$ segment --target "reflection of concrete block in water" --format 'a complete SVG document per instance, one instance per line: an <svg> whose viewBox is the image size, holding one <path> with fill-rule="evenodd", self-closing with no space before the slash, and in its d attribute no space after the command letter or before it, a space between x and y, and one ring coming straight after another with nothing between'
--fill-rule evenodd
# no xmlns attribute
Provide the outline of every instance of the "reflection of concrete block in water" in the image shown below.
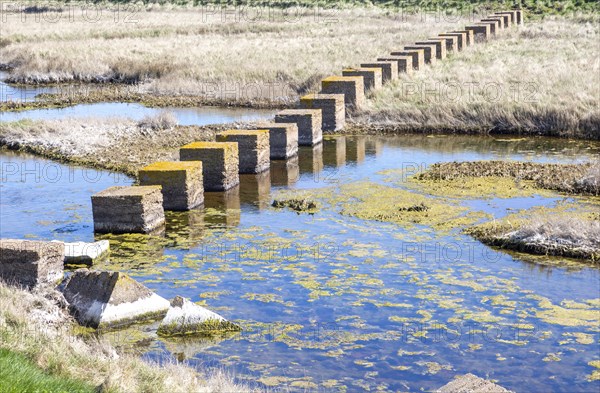
<svg viewBox="0 0 600 393"><path fill-rule="evenodd" d="M257 174L245 174L240 176L240 202L243 204L247 204L256 206L260 209L264 209L269 207L270 201L271 180L271 176L269 172L264 172Z"/></svg>
<svg viewBox="0 0 600 393"><path fill-rule="evenodd" d="M450 51L454 52L458 51L458 36L451 36L440 34L438 38L442 38L445 42L446 52ZM430 40L437 39L435 38L430 38Z"/></svg>
<svg viewBox="0 0 600 393"><path fill-rule="evenodd" d="M363 76L363 82L364 92L366 93L370 90L376 90L381 88L383 83L382 78L382 73L380 68L369 68L364 67L360 68L349 68L342 71L343 76Z"/></svg>
<svg viewBox="0 0 600 393"><path fill-rule="evenodd" d="M449 33L464 33L466 38L465 39L464 43L465 43L464 47L469 46L474 44L474 31L465 29L466 30L452 31Z"/></svg>
<svg viewBox="0 0 600 393"><path fill-rule="evenodd" d="M491 25L489 24L473 24L475 25L470 25L465 28L466 30L471 31L472 31L476 41L486 41L489 39L491 32Z"/></svg>
<svg viewBox="0 0 600 393"><path fill-rule="evenodd" d="M421 43L404 47L405 50L415 50L420 49L424 50L424 57L425 63L430 64L435 63L437 58L437 46L433 43Z"/></svg>
<svg viewBox="0 0 600 393"><path fill-rule="evenodd" d="M323 145L323 162L325 166L340 167L344 165L346 161L346 136L332 136L324 138Z"/></svg>
<svg viewBox="0 0 600 393"><path fill-rule="evenodd" d="M298 128L296 123L256 123L256 129L265 129L269 131L270 158L271 160L286 159L297 155L298 147Z"/></svg>
<svg viewBox="0 0 600 393"><path fill-rule="evenodd" d="M216 137L217 142L237 142L238 146L239 162L239 173L259 173L269 169L270 165L270 153L269 130L263 130L228 130L217 134Z"/></svg>
<svg viewBox="0 0 600 393"><path fill-rule="evenodd" d="M304 145L311 146L320 143L322 140L322 111L319 109L290 109L281 111L276 114L274 119L276 123L296 123L298 130L298 141L299 145Z"/></svg>
<svg viewBox="0 0 600 393"><path fill-rule="evenodd" d="M114 186L91 196L94 225L94 231L100 233L151 233L164 226L165 220L162 195L160 186Z"/></svg>
<svg viewBox="0 0 600 393"><path fill-rule="evenodd" d="M412 59L412 68L415 70L419 70L423 68L425 63L425 49L406 49L402 51L396 51L391 53L392 56L410 56Z"/></svg>
<svg viewBox="0 0 600 393"><path fill-rule="evenodd" d="M379 61L368 63L361 63L360 66L367 68L374 68L376 67L381 69L382 73L382 80L384 84L389 81L394 80L398 78L398 64L395 60L393 61L381 61L377 60Z"/></svg>
<svg viewBox="0 0 600 393"><path fill-rule="evenodd" d="M211 226L222 226L231 227L239 225L241 216L240 189L239 185L224 192L213 192L205 193L205 212L204 221Z"/></svg>
<svg viewBox="0 0 600 393"><path fill-rule="evenodd" d="M63 292L65 298L74 312L74 316L80 324L97 328L112 327L155 318L165 315L169 307L169 301L155 294L144 286L123 273L111 271L93 271L86 269L77 269L69 278Z"/></svg>
<svg viewBox="0 0 600 393"><path fill-rule="evenodd" d="M203 161L203 178L205 191L222 191L230 189L239 184L239 163L238 146L237 142L193 142L180 148L180 161Z"/></svg>
<svg viewBox="0 0 600 393"><path fill-rule="evenodd" d="M400 73L412 74L413 70L413 60L412 56L395 56L393 53L389 56L384 56L377 59L379 61L389 61L394 62L397 70L397 75Z"/></svg>
<svg viewBox="0 0 600 393"><path fill-rule="evenodd" d="M365 157L366 138L362 136L358 136L356 137L348 138L346 142L347 150L347 162L353 162L360 163L364 161Z"/></svg>
<svg viewBox="0 0 600 393"><path fill-rule="evenodd" d="M110 245L108 240L102 240L100 241L90 243L82 242L64 243L65 249L65 256L64 260L65 264L77 264L90 265L99 260L106 258L110 251Z"/></svg>
<svg viewBox="0 0 600 393"><path fill-rule="evenodd" d="M511 15L508 13L496 13L492 16L499 16L503 18L503 24L505 29L511 27L512 22L511 21Z"/></svg>
<svg viewBox="0 0 600 393"><path fill-rule="evenodd" d="M441 38L437 38L429 39L425 41L420 41L415 44L419 45L430 44L434 44L436 47L436 59L441 60L445 59L447 55L446 50L446 43L445 39Z"/></svg>
<svg viewBox="0 0 600 393"><path fill-rule="evenodd" d="M164 210L187 210L202 205L204 198L203 175L202 161L188 161L186 162L157 162L149 165L141 169L138 173L138 179L141 186L159 185L162 187L163 203Z"/></svg>
<svg viewBox="0 0 600 393"><path fill-rule="evenodd" d="M33 287L39 284L50 283L55 283L63 278L63 273L65 249L64 243L60 242L51 242L8 239L0 239L0 278L4 280L8 284L26 287Z"/></svg>
<svg viewBox="0 0 600 393"><path fill-rule="evenodd" d="M455 48L453 44L453 50L458 50L458 51L462 50L468 45L467 40L467 33L465 32L456 32L454 33L445 33L439 34L440 37L447 38L455 38L456 46Z"/></svg>
<svg viewBox="0 0 600 393"><path fill-rule="evenodd" d="M299 157L300 173L310 173L314 174L316 179L319 173L323 170L323 146L324 145L320 144L312 147L303 147L299 149Z"/></svg>
<svg viewBox="0 0 600 393"><path fill-rule="evenodd" d="M361 76L331 76L322 80L321 87L321 92L327 94L344 94L345 98L345 105L352 108L360 108L365 105L364 82L364 78Z"/></svg>
<svg viewBox="0 0 600 393"><path fill-rule="evenodd" d="M294 184L298 181L300 176L299 167L299 160L297 155L288 160L284 161L271 161L271 182L272 186L289 186Z"/></svg>
<svg viewBox="0 0 600 393"><path fill-rule="evenodd" d="M307 109L320 109L322 112L322 131L334 131L341 130L345 124L345 96L342 94L308 94L300 98L300 107Z"/></svg>

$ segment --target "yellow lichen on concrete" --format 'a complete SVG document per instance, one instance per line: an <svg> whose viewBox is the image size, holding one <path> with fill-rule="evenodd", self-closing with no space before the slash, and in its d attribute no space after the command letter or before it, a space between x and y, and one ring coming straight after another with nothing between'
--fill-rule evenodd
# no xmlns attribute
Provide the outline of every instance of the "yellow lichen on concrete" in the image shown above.
<svg viewBox="0 0 600 393"><path fill-rule="evenodd" d="M184 171L198 169L202 169L202 161L162 161L150 164L140 169L140 172L145 171L170 171L168 172L177 171Z"/></svg>

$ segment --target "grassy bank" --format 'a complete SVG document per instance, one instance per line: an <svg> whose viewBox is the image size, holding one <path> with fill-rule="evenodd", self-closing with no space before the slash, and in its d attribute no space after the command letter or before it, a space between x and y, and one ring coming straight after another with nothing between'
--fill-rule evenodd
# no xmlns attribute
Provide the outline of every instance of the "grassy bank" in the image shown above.
<svg viewBox="0 0 600 393"><path fill-rule="evenodd" d="M134 356L118 353L106 343L92 339L84 340L73 335L75 323L64 311L64 300L58 292L48 288L39 289L32 293L7 286L0 281L0 363L11 360L10 367L0 369L0 387L12 380L16 382L5 391L19 387L32 387L32 389L19 389L14 391L58 391L143 392L246 392L252 390L247 387L234 384L230 377L218 372L208 375L200 375L194 370L180 364L169 364L161 366L149 364Z"/></svg>

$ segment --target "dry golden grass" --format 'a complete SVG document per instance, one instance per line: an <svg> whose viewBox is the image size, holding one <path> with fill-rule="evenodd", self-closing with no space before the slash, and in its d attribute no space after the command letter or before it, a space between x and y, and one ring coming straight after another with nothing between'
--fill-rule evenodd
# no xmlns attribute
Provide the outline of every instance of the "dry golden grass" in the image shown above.
<svg viewBox="0 0 600 393"><path fill-rule="evenodd" d="M90 339L85 341L71 334L75 322L64 311L65 302L61 294L51 288L41 288L32 293L7 286L0 281L0 347L22 354L46 371L54 375L82 380L98 387L98 392L225 392L250 392L255 390L232 382L232 378L220 370L209 375L201 375L193 369L176 363L161 366L147 363L133 355L119 354L105 342Z"/></svg>

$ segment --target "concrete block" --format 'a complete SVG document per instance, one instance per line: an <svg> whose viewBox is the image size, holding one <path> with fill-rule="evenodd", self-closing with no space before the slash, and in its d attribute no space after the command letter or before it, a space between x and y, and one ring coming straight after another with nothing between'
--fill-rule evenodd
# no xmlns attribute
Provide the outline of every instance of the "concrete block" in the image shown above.
<svg viewBox="0 0 600 393"><path fill-rule="evenodd" d="M437 56L437 45L434 43L424 43L426 44L420 43L422 44L417 44L403 47L406 50L424 50L424 62L428 64L432 64L436 62ZM393 54L398 52L392 52Z"/></svg>
<svg viewBox="0 0 600 393"><path fill-rule="evenodd" d="M160 186L114 186L95 194L91 196L94 225L94 231L100 233L151 233L163 227L165 223L163 200Z"/></svg>
<svg viewBox="0 0 600 393"><path fill-rule="evenodd" d="M451 52L456 52L459 50L458 45L459 36L455 35L451 36L440 34L439 37L430 38L430 40L435 40L433 39L441 38L445 40L446 46L446 52L453 51Z"/></svg>
<svg viewBox="0 0 600 393"><path fill-rule="evenodd" d="M325 166L338 167L345 165L346 159L346 136L329 136L324 138L323 145L323 162Z"/></svg>
<svg viewBox="0 0 600 393"><path fill-rule="evenodd" d="M297 155L298 147L298 128L296 123L269 123L265 122L256 124L256 129L265 129L269 131L270 160L287 159L296 155Z"/></svg>
<svg viewBox="0 0 600 393"><path fill-rule="evenodd" d="M446 50L446 40L442 38L432 38L434 39L429 39L426 41L420 41L415 44L421 45L426 44L430 44L432 43L436 45L436 59L441 60L445 59L447 55Z"/></svg>
<svg viewBox="0 0 600 393"><path fill-rule="evenodd" d="M238 146L239 162L239 173L259 173L270 169L270 155L269 130L265 129L259 130L249 130L233 129L221 132L216 135L216 142L237 142Z"/></svg>
<svg viewBox="0 0 600 393"><path fill-rule="evenodd" d="M334 131L341 130L345 125L345 116L346 112L345 107L345 96L342 94L309 94L300 98L300 106L305 109L321 109L322 121L321 127L323 131Z"/></svg>
<svg viewBox="0 0 600 393"><path fill-rule="evenodd" d="M375 61L377 62L365 63L361 63L360 66L368 68L379 67L382 71L382 77L383 83L387 83L389 81L394 80L398 78L398 62L394 61Z"/></svg>
<svg viewBox="0 0 600 393"><path fill-rule="evenodd" d="M112 271L94 271L86 269L78 269L70 277L63 291L65 297L79 323L85 326L96 328L110 328L146 320L159 318L165 315L169 308L169 301L155 294L144 286L123 273Z"/></svg>
<svg viewBox="0 0 600 393"><path fill-rule="evenodd" d="M271 176L271 182L272 186L290 186L294 184L298 181L300 177L299 166L299 160L297 155L288 160L284 161L271 161L271 168L270 172Z"/></svg>
<svg viewBox="0 0 600 393"><path fill-rule="evenodd" d="M466 37L465 44L464 46L470 46L474 44L475 42L474 35L474 31L472 30L464 29L466 30L453 31L450 33L464 33Z"/></svg>
<svg viewBox="0 0 600 393"><path fill-rule="evenodd" d="M499 31L499 19L495 20L489 21L480 21L475 24L482 25L489 25L490 27L490 32L491 36L495 36Z"/></svg>
<svg viewBox="0 0 600 393"><path fill-rule="evenodd" d="M410 56L412 59L412 65L414 70L419 70L423 68L425 63L425 49L413 49L411 50L396 51L391 53L392 56Z"/></svg>
<svg viewBox="0 0 600 393"><path fill-rule="evenodd" d="M413 60L412 56L399 56L391 55L386 57L381 57L376 60L381 61L391 61L395 63L395 67L397 71L397 76L401 73L413 74Z"/></svg>
<svg viewBox="0 0 600 393"><path fill-rule="evenodd" d="M503 18L504 28L508 28L511 27L512 23L512 17L510 13L495 12L494 16L499 16Z"/></svg>
<svg viewBox="0 0 600 393"><path fill-rule="evenodd" d="M203 178L205 191L224 191L232 188L239 184L239 152L237 142L193 142L180 148L180 161L203 161Z"/></svg>
<svg viewBox="0 0 600 393"><path fill-rule="evenodd" d="M361 107L365 104L364 83L364 78L361 76L331 76L322 80L322 93L331 94L344 94L345 98L345 105L349 107L357 109Z"/></svg>
<svg viewBox="0 0 600 393"><path fill-rule="evenodd" d="M456 49L452 49L454 50L458 50L458 51L462 50L468 45L467 40L467 33L465 32L458 32L456 33L445 33L439 34L439 36L445 38L449 37L450 38L454 37L456 40Z"/></svg>
<svg viewBox="0 0 600 393"><path fill-rule="evenodd" d="M310 146L318 144L322 141L322 111L319 109L288 109L277 113L274 119L276 123L296 123L298 130L298 144Z"/></svg>
<svg viewBox="0 0 600 393"><path fill-rule="evenodd" d="M343 76L362 76L363 78L364 91L366 95L366 93L371 90L376 90L381 88L383 83L382 78L382 74L381 69L377 68L363 68L355 68L345 69L341 72Z"/></svg>
<svg viewBox="0 0 600 393"><path fill-rule="evenodd" d="M466 30L471 31L472 31L474 37L476 41L486 41L489 39L491 32L491 25L489 24L473 24L475 25L470 25L465 28Z"/></svg>
<svg viewBox="0 0 600 393"><path fill-rule="evenodd" d="M63 278L65 247L63 242L52 242L9 239L0 239L0 278L8 284L31 288L37 285L47 283L51 284L55 283Z"/></svg>
<svg viewBox="0 0 600 393"><path fill-rule="evenodd" d="M481 22L497 22L496 27L496 31L502 30L505 28L504 23L504 17L502 16L496 16L492 15L482 19Z"/></svg>
<svg viewBox="0 0 600 393"><path fill-rule="evenodd" d="M149 165L139 170L138 175L139 184L143 186L158 185L162 187L163 204L164 210L171 210L182 211L192 209L203 204L204 198L203 175L203 165L201 161L190 161L180 162L157 162Z"/></svg>
<svg viewBox="0 0 600 393"><path fill-rule="evenodd" d="M520 25L523 25L524 23L524 11L522 10L517 10L516 13L516 23Z"/></svg>

